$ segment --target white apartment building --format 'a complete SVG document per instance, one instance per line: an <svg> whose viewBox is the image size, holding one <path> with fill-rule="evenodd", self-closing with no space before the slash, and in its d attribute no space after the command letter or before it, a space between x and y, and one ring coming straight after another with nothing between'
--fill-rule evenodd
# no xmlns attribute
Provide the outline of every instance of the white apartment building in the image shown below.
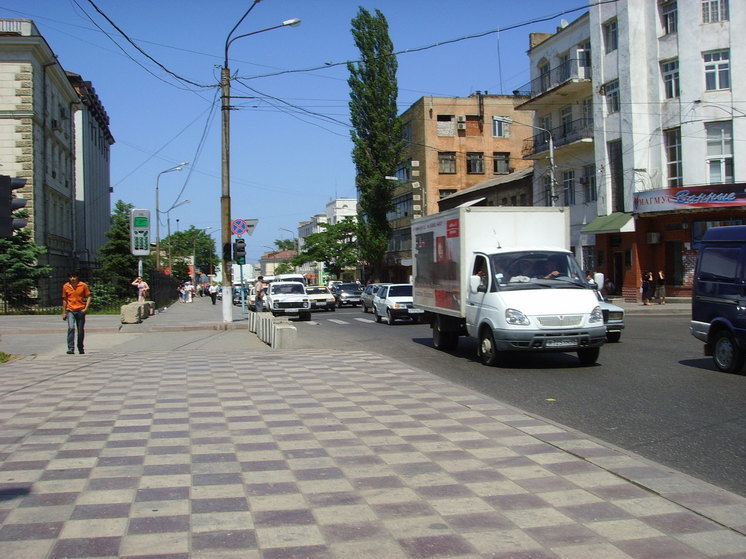
<svg viewBox="0 0 746 559"><path fill-rule="evenodd" d="M571 72L562 73L562 58L580 60L586 49L578 47L585 26L589 38L593 155L596 200L590 200L584 195L593 183L590 174L580 174L586 184L576 183L575 200L563 198L566 160L562 147L555 148L555 193L571 210L575 250L587 266L609 275L626 299L638 301L642 271L665 271L669 295L689 295L699 239L710 226L744 223L746 206L746 75L741 61L746 57L746 42L737 35L746 23L746 2L730 0L620 0L591 6L588 13L530 49L532 79L543 79L544 52L553 49L558 53L559 84L532 91L527 108L536 108L535 126L556 130L564 124L563 113L578 80ZM576 169L591 164L582 150L571 154ZM552 112L552 122L539 120L541 114ZM535 183L535 195L542 191L542 183ZM581 103L588 90L578 90ZM553 85L550 61L548 83Z"/></svg>

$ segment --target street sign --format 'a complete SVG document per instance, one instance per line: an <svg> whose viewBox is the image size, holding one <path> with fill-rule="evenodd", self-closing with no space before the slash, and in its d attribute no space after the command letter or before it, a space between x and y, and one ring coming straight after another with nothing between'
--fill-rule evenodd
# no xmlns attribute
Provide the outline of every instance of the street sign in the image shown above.
<svg viewBox="0 0 746 559"><path fill-rule="evenodd" d="M247 229L246 232L247 236L251 236L255 229L257 224L258 224L258 219L247 219L245 220Z"/></svg>
<svg viewBox="0 0 746 559"><path fill-rule="evenodd" d="M150 253L150 210L144 209L133 209L131 212L130 229L131 233L131 253L136 256L148 256Z"/></svg>
<svg viewBox="0 0 746 559"><path fill-rule="evenodd" d="M231 230L234 235L240 236L246 233L247 229L247 224L245 220L241 219L234 219L231 223Z"/></svg>

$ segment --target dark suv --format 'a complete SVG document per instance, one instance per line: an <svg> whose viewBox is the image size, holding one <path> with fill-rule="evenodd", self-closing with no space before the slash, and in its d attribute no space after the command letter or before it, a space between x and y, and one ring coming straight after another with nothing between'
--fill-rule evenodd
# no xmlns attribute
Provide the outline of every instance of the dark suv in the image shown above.
<svg viewBox="0 0 746 559"><path fill-rule="evenodd" d="M341 308L343 305L350 305L354 307L361 303L361 297L363 289L361 285L357 283L342 283L334 285L333 289L333 293L336 300L337 307Z"/></svg>
<svg viewBox="0 0 746 559"><path fill-rule="evenodd" d="M709 229L702 238L693 285L691 332L695 337L705 343L705 355L712 355L715 366L722 371L732 373L742 371L746 357L746 306L746 226L728 226Z"/></svg>

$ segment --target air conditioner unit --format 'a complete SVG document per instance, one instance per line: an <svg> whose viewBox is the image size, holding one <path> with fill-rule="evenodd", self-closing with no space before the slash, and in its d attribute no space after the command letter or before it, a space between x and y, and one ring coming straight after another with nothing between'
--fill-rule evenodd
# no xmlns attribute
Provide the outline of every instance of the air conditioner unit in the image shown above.
<svg viewBox="0 0 746 559"><path fill-rule="evenodd" d="M420 183L417 181L411 182L412 188L420 188Z"/></svg>
<svg viewBox="0 0 746 559"><path fill-rule="evenodd" d="M647 235L647 243L650 244L659 244L661 241L661 233L659 232L648 232Z"/></svg>
<svg viewBox="0 0 746 559"><path fill-rule="evenodd" d="M421 205L413 205L413 211L417 212L421 211Z"/></svg>
<svg viewBox="0 0 746 559"><path fill-rule="evenodd" d="M418 160L412 160L411 163L411 167L419 167L420 163Z"/></svg>
<svg viewBox="0 0 746 559"><path fill-rule="evenodd" d="M460 115L458 116L457 117L457 121L460 122L466 122L466 117L464 115Z"/></svg>
<svg viewBox="0 0 746 559"><path fill-rule="evenodd" d="M458 123L457 124L457 128L460 130L466 130L466 123L464 122L460 122Z"/></svg>
<svg viewBox="0 0 746 559"><path fill-rule="evenodd" d="M412 196L412 200L415 201L420 201L421 199L421 195L417 194L415 194Z"/></svg>

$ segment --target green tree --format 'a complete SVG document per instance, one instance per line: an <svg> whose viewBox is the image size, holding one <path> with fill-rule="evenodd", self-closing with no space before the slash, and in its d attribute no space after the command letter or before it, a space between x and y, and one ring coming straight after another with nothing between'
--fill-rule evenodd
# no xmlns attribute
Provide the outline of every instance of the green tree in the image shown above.
<svg viewBox="0 0 746 559"><path fill-rule="evenodd" d="M50 278L52 267L39 264L38 260L40 256L46 253L46 248L35 244L32 240L29 228L24 228L16 231L9 239L0 238L0 276L3 282L2 296L6 303L15 308L27 306L32 302L31 296L33 289L39 287L39 280ZM14 218L28 218L28 210L20 210L14 213Z"/></svg>
<svg viewBox="0 0 746 559"><path fill-rule="evenodd" d="M277 239L273 242L279 251L284 251L288 250L291 251L295 251L297 247L297 241L294 239Z"/></svg>
<svg viewBox="0 0 746 559"><path fill-rule="evenodd" d="M171 267L171 276L179 282L185 281L190 279L189 269L187 264L185 260L180 258L174 260Z"/></svg>
<svg viewBox="0 0 746 559"><path fill-rule="evenodd" d="M355 43L360 52L360 61L348 64L350 93L351 136L354 145L352 153L357 172L356 183L359 199L360 211L357 241L363 258L373 268L374 276L380 274L391 231L386 213L391 209L395 184L385 177L394 175L403 161L402 122L398 115L397 106L398 87L396 75L398 65L393 50L393 44L389 36L387 20L378 9L374 15L361 7L357 15L352 21L352 32Z"/></svg>
<svg viewBox="0 0 746 559"><path fill-rule="evenodd" d="M172 261L172 268L178 262L184 259L190 260L194 255L196 268L200 270L204 273L214 272L219 263L214 238L203 229L198 229L192 225L186 230L174 233L162 240L161 245L171 257Z"/></svg>
<svg viewBox="0 0 746 559"><path fill-rule="evenodd" d="M304 238L303 250L291 261L297 266L310 262L324 262L328 272L337 277L341 277L342 270L356 267L360 259L360 251L355 239L358 232L358 225L352 218L346 218L336 224L320 224L324 231L309 235Z"/></svg>
<svg viewBox="0 0 746 559"><path fill-rule="evenodd" d="M293 273L296 270L292 263L288 261L284 261L276 265L274 269L274 275Z"/></svg>
<svg viewBox="0 0 746 559"><path fill-rule="evenodd" d="M95 281L105 283L113 286L115 296L121 300L125 300L131 297L134 293L131 283L138 271L138 257L131 254L130 237L130 211L135 207L120 200L115 205L110 231L106 233L108 240L100 250L101 256L101 268L96 274ZM150 259L143 259L144 266L150 267Z"/></svg>

